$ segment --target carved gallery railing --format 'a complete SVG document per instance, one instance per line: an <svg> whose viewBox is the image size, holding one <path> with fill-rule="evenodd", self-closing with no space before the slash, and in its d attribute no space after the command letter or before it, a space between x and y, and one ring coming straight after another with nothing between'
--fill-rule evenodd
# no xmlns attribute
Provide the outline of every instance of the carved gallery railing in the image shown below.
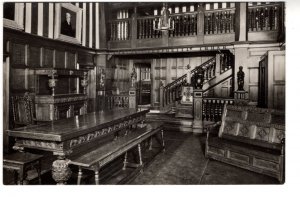
<svg viewBox="0 0 300 197"><path fill-rule="evenodd" d="M171 17L171 21L173 21L172 26L173 24L174 30L170 31L169 32L169 37L191 36L193 36L197 35L197 13L195 12L191 13L177 14L172 14Z"/></svg>
<svg viewBox="0 0 300 197"><path fill-rule="evenodd" d="M204 96L203 101L203 105L202 110L203 116L203 120L212 121L216 122L221 120L222 115L225 103L226 104L234 105L234 99L228 98L205 98Z"/></svg>
<svg viewBox="0 0 300 197"><path fill-rule="evenodd" d="M233 33L235 28L235 8L233 8L229 9L215 10L205 11L204 24L204 34L216 34Z"/></svg>
<svg viewBox="0 0 300 197"><path fill-rule="evenodd" d="M187 74L185 74L171 83L170 83L164 87L163 88L163 107L167 106L172 103L173 103L180 98L182 86L186 83L186 80ZM199 72L200 69L203 69L204 79L205 80L204 83L211 79L211 78L215 77L216 59L214 58L212 58L201 65L197 67L191 71L191 76L193 79L194 74Z"/></svg>
<svg viewBox="0 0 300 197"><path fill-rule="evenodd" d="M111 21L109 22L110 32L110 36L109 40L119 40L117 41L124 40L129 40L130 38L130 28L131 24L130 23L130 19L119 19L117 20Z"/></svg>
<svg viewBox="0 0 300 197"><path fill-rule="evenodd" d="M124 108L129 108L129 95L109 95L107 96L106 97L106 105L107 109Z"/></svg>
<svg viewBox="0 0 300 197"><path fill-rule="evenodd" d="M249 6L248 9L248 31L263 31L278 30L279 24L279 12L281 8L280 4L263 4L265 5Z"/></svg>
<svg viewBox="0 0 300 197"><path fill-rule="evenodd" d="M153 17L148 17L138 18L137 21L137 39L143 39L152 38L150 39L157 38L161 38L162 36L162 32L157 30L155 30L155 26L156 28L159 20L159 19L158 15L157 17L151 16Z"/></svg>

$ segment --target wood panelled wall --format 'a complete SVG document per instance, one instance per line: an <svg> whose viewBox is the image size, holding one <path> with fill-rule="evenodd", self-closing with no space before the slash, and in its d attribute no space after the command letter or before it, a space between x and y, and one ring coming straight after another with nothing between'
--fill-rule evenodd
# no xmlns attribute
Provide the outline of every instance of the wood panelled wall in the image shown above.
<svg viewBox="0 0 300 197"><path fill-rule="evenodd" d="M188 71L186 67L189 63L192 69L200 65L209 59L214 57L210 56L200 56L198 57L186 57L176 58L172 57L168 58L152 58L138 59L134 59L123 57L117 57L113 58L109 61L108 66L106 70L106 89L108 93L112 90L114 86L119 88L120 92L128 92L129 88L131 84L130 78L133 66L140 63L151 63L151 71L152 91L151 89L152 95L151 102L152 106L159 102L159 90L161 81L165 85L175 80L183 75Z"/></svg>
<svg viewBox="0 0 300 197"><path fill-rule="evenodd" d="M82 9L82 28L81 45L84 46L95 49L106 48L106 44L105 23L104 15L104 3L71 3L74 5ZM21 3L24 8L24 25L25 23L24 31L31 34L40 36L52 39L54 38L55 6L56 3L40 3L34 2L32 3Z"/></svg>

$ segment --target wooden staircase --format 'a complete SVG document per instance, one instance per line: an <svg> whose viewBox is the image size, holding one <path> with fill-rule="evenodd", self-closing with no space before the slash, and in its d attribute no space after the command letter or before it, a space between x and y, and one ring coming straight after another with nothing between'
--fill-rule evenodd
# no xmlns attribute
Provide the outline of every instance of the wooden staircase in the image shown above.
<svg viewBox="0 0 300 197"><path fill-rule="evenodd" d="M197 73L202 72L204 78L202 90L205 97L214 97L213 93L215 88L222 83L227 80L231 79L234 73L232 69L233 67L233 55L230 53L225 53L218 56L219 57L214 57L205 62L197 67L191 71L191 79L192 85ZM181 107L180 101L182 88L186 83L187 73L179 78L163 87L161 91L162 96L160 101L161 103L160 105L161 111L170 114L174 114L177 109ZM188 111L193 111L191 104L190 106L186 106ZM191 117L190 115L186 117Z"/></svg>

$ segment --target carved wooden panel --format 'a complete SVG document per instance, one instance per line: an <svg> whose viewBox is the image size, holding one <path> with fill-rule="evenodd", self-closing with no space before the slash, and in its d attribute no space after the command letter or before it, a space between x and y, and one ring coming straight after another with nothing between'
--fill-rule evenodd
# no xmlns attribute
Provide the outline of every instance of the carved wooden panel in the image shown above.
<svg viewBox="0 0 300 197"><path fill-rule="evenodd" d="M65 52L63 51L56 50L55 53L55 67L58 68L65 68Z"/></svg>
<svg viewBox="0 0 300 197"><path fill-rule="evenodd" d="M261 113L253 112L249 111L247 117L247 121L259 122L270 123L271 118L271 114L267 113Z"/></svg>
<svg viewBox="0 0 300 197"><path fill-rule="evenodd" d="M270 128L263 127L259 127L259 125L256 129L256 133L255 138L256 139L264 141L269 141L269 138Z"/></svg>
<svg viewBox="0 0 300 197"><path fill-rule="evenodd" d="M40 67L41 65L41 49L40 47L30 46L29 47L29 58L28 63L29 67Z"/></svg>
<svg viewBox="0 0 300 197"><path fill-rule="evenodd" d="M275 55L274 58L274 81L278 82L281 81L285 81L285 56L284 54L282 55Z"/></svg>
<svg viewBox="0 0 300 197"><path fill-rule="evenodd" d="M71 52L68 52L67 64L66 68L73 69L77 68L76 67L76 54Z"/></svg>
<svg viewBox="0 0 300 197"><path fill-rule="evenodd" d="M258 98L258 85L252 85L250 86L249 84L249 100L252 101L257 102Z"/></svg>
<svg viewBox="0 0 300 197"><path fill-rule="evenodd" d="M272 86L274 87L273 94L274 99L273 101L273 105L275 109L285 109L285 84L280 84Z"/></svg>
<svg viewBox="0 0 300 197"><path fill-rule="evenodd" d="M26 85L25 69L11 69L11 76L14 76L12 77L11 78L11 86L13 90L25 90L27 88Z"/></svg>
<svg viewBox="0 0 300 197"><path fill-rule="evenodd" d="M248 165L250 161L250 157L247 155L231 151L228 151L228 158L235 160L242 163L247 163Z"/></svg>
<svg viewBox="0 0 300 197"><path fill-rule="evenodd" d="M238 132L238 136L240 136L244 137L249 138L252 136L253 136L253 128L252 128L253 126L246 125L244 124L240 124L240 127Z"/></svg>
<svg viewBox="0 0 300 197"><path fill-rule="evenodd" d="M26 65L26 46L25 44L21 44L13 43L12 46L12 66L25 67Z"/></svg>
<svg viewBox="0 0 300 197"><path fill-rule="evenodd" d="M238 125L239 127L238 123L230 121L225 121L224 126L223 132L222 130L221 133L225 133L231 135L236 135L238 131Z"/></svg>
<svg viewBox="0 0 300 197"><path fill-rule="evenodd" d="M78 55L78 63L81 65L91 65L95 63L93 63L94 61L93 54L79 52Z"/></svg>
<svg viewBox="0 0 300 197"><path fill-rule="evenodd" d="M249 83L258 83L258 68L252 68L250 69L249 70Z"/></svg>
<svg viewBox="0 0 300 197"><path fill-rule="evenodd" d="M253 161L253 166L262 168L267 169L273 171L278 171L279 169L279 164L271 161L268 161L264 159L256 158L254 156Z"/></svg>
<svg viewBox="0 0 300 197"><path fill-rule="evenodd" d="M47 67L51 68L53 67L54 57L54 50L49 48L44 48L43 59L43 67Z"/></svg>
<svg viewBox="0 0 300 197"><path fill-rule="evenodd" d="M209 146L208 152L214 154L219 155L223 157L224 157L225 151L225 150L218 148L217 147Z"/></svg>

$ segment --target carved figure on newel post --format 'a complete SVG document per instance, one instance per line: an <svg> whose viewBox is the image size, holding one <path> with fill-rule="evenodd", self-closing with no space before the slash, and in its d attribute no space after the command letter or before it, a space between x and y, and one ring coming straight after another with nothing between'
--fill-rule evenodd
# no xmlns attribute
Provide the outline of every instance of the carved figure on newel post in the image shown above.
<svg viewBox="0 0 300 197"><path fill-rule="evenodd" d="M241 66L240 65L239 70L237 73L237 77L238 91L244 91L244 81L245 73L243 71L243 67Z"/></svg>
<svg viewBox="0 0 300 197"><path fill-rule="evenodd" d="M135 68L136 67L133 67L131 75L131 87L135 87L135 83L137 78L137 74Z"/></svg>
<svg viewBox="0 0 300 197"><path fill-rule="evenodd" d="M201 90L203 86L204 78L204 71L202 67L197 71L197 72L194 77L193 84L195 89L197 89Z"/></svg>

